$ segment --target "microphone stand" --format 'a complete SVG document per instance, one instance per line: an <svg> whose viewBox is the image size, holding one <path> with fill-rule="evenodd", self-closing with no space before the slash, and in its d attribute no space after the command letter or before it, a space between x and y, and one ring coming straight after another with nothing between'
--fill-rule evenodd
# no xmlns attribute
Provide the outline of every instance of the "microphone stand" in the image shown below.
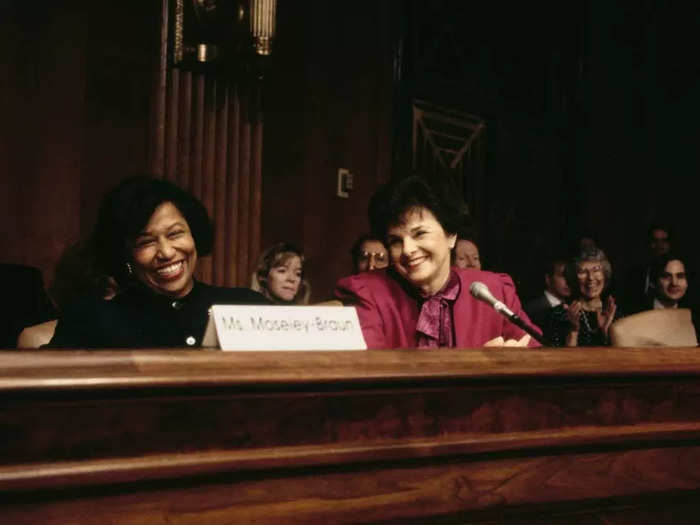
<svg viewBox="0 0 700 525"><path fill-rule="evenodd" d="M543 346L549 347L553 346L530 325L524 322L518 315L513 312L503 303L495 298L484 283L477 281L473 281L469 288L470 294L476 299L485 302L494 308L494 310L502 315L508 320L523 330Z"/></svg>
<svg viewBox="0 0 700 525"><path fill-rule="evenodd" d="M499 308L495 309L500 313L507 319L514 324L523 330L543 346L548 347L552 346L550 342L548 341L541 335L530 325L528 324L516 314L514 313L507 312Z"/></svg>

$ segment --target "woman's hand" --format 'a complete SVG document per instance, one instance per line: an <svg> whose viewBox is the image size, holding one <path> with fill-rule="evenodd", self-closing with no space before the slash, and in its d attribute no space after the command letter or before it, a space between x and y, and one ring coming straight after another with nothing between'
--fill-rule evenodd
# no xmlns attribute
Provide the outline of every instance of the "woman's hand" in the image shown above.
<svg viewBox="0 0 700 525"><path fill-rule="evenodd" d="M525 334L520 340L510 339L504 340L502 336L497 337L484 343L483 347L525 347L529 344L531 336L529 334Z"/></svg>
<svg viewBox="0 0 700 525"><path fill-rule="evenodd" d="M614 320L617 307L613 296L611 294L607 299L605 306L602 311L603 312L598 312L597 318L599 327L603 333L607 337L609 329L611 325Z"/></svg>
<svg viewBox="0 0 700 525"><path fill-rule="evenodd" d="M579 332L580 328L580 316L582 309L582 301L574 301L569 305L563 305L566 310L567 314L567 318L571 326L571 330L575 332Z"/></svg>

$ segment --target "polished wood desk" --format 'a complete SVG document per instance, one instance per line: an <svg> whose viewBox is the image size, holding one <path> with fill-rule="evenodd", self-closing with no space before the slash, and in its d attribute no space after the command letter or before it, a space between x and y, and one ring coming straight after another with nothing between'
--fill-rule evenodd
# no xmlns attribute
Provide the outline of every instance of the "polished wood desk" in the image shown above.
<svg viewBox="0 0 700 525"><path fill-rule="evenodd" d="M0 523L191 524L258 523L700 523L700 466L700 352L695 348L645 349L505 349L339 352L98 351L0 351Z"/></svg>

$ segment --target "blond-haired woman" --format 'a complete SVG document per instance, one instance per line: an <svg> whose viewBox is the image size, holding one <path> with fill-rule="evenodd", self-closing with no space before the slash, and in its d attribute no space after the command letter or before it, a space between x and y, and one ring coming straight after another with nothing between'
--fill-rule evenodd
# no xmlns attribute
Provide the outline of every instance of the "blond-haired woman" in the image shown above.
<svg viewBox="0 0 700 525"><path fill-rule="evenodd" d="M276 304L291 305L304 305L309 303L310 293L310 285L304 277L304 256L301 250L290 243L282 242L272 246L262 253L252 277L251 288L259 292Z"/></svg>

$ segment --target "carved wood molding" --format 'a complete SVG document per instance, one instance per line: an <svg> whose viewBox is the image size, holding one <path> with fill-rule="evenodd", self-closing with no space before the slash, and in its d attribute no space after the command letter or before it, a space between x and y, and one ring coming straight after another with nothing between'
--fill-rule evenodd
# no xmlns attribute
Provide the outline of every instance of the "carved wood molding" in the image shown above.
<svg viewBox="0 0 700 525"><path fill-rule="evenodd" d="M0 456L0 516L6 523L263 523L432 522L447 517L448 521L484 523L508 515L515 521L526 515L544 524L552 514L564 516L564 523L591 523L590 516L618 516L604 523L621 523L631 513L667 512L662 500L700 494L700 358L695 348L625 349L595 348L336 352L291 352L139 351L0 353L0 423L4 440ZM683 510L697 515L697 504Z"/></svg>
<svg viewBox="0 0 700 525"><path fill-rule="evenodd" d="M419 167L417 158L419 150L427 145L431 148L433 158L445 168L455 171L475 141L479 139L485 127L485 121L480 117L452 109L434 105L422 100L415 100L413 104L413 131L412 136L413 168Z"/></svg>

